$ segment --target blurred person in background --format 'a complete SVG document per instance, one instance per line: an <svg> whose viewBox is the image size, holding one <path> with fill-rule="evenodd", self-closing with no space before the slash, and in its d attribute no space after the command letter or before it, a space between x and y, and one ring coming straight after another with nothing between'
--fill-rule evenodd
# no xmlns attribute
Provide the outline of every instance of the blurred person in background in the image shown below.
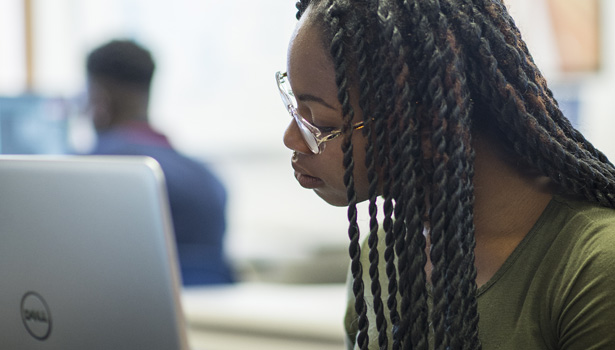
<svg viewBox="0 0 615 350"><path fill-rule="evenodd" d="M155 68L155 63L150 52L132 40L113 40L93 50L87 57L87 91L88 105L98 139L90 154L97 155L133 155L150 156L159 162L165 175L179 258L183 285L223 284L234 282L233 271L225 255L224 242L226 227L226 190L222 182L204 165L178 152L164 135L150 126L148 115L150 88Z"/></svg>

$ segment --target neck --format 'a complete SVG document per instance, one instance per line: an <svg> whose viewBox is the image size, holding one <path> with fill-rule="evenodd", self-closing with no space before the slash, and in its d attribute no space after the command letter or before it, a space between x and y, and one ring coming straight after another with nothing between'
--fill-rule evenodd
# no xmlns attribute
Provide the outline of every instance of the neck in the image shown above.
<svg viewBox="0 0 615 350"><path fill-rule="evenodd" d="M94 121L97 130L102 131L130 121L148 122L149 90L137 88L133 86L105 80L98 80L94 79L90 81L89 94L95 108Z"/></svg>
<svg viewBox="0 0 615 350"><path fill-rule="evenodd" d="M475 148L476 152L474 186L475 191L474 217L476 245L475 254L478 273L477 282L481 286L492 277L534 225L551 199L553 191L549 186L549 179L523 170L523 166L510 160L500 149L496 143L479 136L475 140Z"/></svg>

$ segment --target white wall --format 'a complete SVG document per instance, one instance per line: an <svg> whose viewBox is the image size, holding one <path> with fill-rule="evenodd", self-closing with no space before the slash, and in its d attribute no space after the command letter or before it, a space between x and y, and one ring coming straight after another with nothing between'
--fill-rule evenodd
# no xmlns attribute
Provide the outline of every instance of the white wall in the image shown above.
<svg viewBox="0 0 615 350"><path fill-rule="evenodd" d="M24 32L23 28L24 24L24 18L23 9L20 5L21 1L11 0L0 0L0 94L5 95L16 95L22 92L25 88L26 71L25 56Z"/></svg>

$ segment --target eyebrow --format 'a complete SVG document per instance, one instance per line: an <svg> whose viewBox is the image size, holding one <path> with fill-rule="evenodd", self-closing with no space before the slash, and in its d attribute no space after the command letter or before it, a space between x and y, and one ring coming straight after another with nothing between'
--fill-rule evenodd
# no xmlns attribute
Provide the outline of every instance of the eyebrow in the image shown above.
<svg viewBox="0 0 615 350"><path fill-rule="evenodd" d="M333 110L337 110L337 109L325 101L321 98L320 97L309 94L300 94L296 96L297 100L304 102L309 101L318 103L328 108Z"/></svg>

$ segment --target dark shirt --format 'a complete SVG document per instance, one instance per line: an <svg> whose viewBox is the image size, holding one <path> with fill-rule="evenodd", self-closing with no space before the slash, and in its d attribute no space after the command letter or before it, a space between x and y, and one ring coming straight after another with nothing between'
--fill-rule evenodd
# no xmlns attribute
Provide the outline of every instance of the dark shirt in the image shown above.
<svg viewBox="0 0 615 350"><path fill-rule="evenodd" d="M150 156L159 162L164 172L177 244L180 267L184 285L229 283L234 281L234 276L224 254L223 243L226 226L225 212L227 195L224 186L214 174L204 165L177 152L170 144L165 136L153 130L148 124L135 122L123 125L98 134L98 141L91 154L104 155L137 155Z"/></svg>

